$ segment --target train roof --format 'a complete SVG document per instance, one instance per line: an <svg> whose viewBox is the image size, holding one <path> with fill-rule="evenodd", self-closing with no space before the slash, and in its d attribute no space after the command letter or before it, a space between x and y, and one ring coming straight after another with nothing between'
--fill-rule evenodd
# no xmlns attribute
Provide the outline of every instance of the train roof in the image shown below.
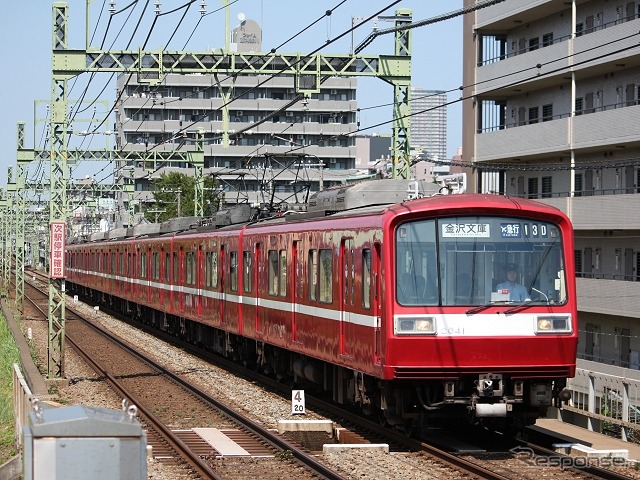
<svg viewBox="0 0 640 480"><path fill-rule="evenodd" d="M511 208L514 204L522 208L542 212L556 211L562 217L560 210L541 203L515 197L486 194L467 194L441 195L442 185L422 181L394 179L380 179L333 187L314 194L310 199L307 210L303 212L289 210L266 216L262 215L255 207L245 204L221 210L211 217L179 217L157 224L148 223L128 228L120 228L94 234L84 241L76 239L68 243L94 242L164 236L185 235L216 230L226 231L238 229L248 225L253 226L268 225L287 222L299 222L326 217L341 217L357 215L379 214L388 209L397 213L407 212L414 208L424 208L427 202L430 208L439 209L445 212L454 208L457 210L477 207L479 202L488 208Z"/></svg>

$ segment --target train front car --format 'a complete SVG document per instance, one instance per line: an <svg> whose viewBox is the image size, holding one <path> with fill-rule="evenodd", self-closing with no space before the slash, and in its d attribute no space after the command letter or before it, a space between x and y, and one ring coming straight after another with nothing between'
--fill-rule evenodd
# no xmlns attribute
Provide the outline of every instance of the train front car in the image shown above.
<svg viewBox="0 0 640 480"><path fill-rule="evenodd" d="M536 202L491 195L455 195L408 202L392 208L394 214L388 217L386 247L387 290L385 298L395 298L385 305L386 335L383 377L396 381L393 395L384 393L381 401L389 419L410 419L414 426L430 419L461 418L490 425L519 427L531 423L562 395L566 379L574 375L577 344L576 294L573 264L573 234L569 219L558 210Z"/></svg>

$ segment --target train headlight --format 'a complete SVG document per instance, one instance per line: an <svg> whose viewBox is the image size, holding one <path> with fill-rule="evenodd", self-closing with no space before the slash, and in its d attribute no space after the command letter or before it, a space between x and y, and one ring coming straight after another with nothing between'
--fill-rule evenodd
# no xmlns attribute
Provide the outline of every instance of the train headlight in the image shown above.
<svg viewBox="0 0 640 480"><path fill-rule="evenodd" d="M395 322L395 335L413 335L428 334L432 335L436 333L435 322L435 318L431 317L396 317Z"/></svg>
<svg viewBox="0 0 640 480"><path fill-rule="evenodd" d="M571 316L553 316L546 315L536 317L536 334L548 334L567 333L571 333L572 329L571 324Z"/></svg>

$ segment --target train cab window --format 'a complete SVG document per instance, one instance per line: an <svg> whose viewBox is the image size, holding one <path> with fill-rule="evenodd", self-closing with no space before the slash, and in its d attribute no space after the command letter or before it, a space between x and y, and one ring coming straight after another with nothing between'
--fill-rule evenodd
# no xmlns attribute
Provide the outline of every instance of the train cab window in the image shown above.
<svg viewBox="0 0 640 480"><path fill-rule="evenodd" d="M279 271L278 264L278 252L275 250L268 250L268 293L271 295L277 295L279 290L279 279L278 275Z"/></svg>
<svg viewBox="0 0 640 480"><path fill-rule="evenodd" d="M218 284L218 252L206 252L205 259L205 276L206 286L216 288Z"/></svg>
<svg viewBox="0 0 640 480"><path fill-rule="evenodd" d="M332 271L333 262L331 249L321 249L319 253L319 287L320 291L319 296L320 301L324 303L332 303L333 276Z"/></svg>
<svg viewBox="0 0 640 480"><path fill-rule="evenodd" d="M557 225L542 221L519 218L483 216L462 216L429 220L417 220L399 225L396 234L396 289L398 302L404 306L440 304L444 306L481 306L497 304L524 302L531 305L540 304L556 304L566 302L566 284L563 258L561 232ZM507 276L508 272L515 272L514 278ZM431 290L438 294L432 299Z"/></svg>
<svg viewBox="0 0 640 480"><path fill-rule="evenodd" d="M248 293L252 292L252 281L251 283L252 275L251 276L252 269L252 251L243 251L243 292Z"/></svg>
<svg viewBox="0 0 640 480"><path fill-rule="evenodd" d="M309 299L314 301L317 300L318 280L318 254L317 250L313 249L309 250L308 257L308 275L309 295Z"/></svg>
<svg viewBox="0 0 640 480"><path fill-rule="evenodd" d="M230 286L231 291L238 292L238 252L232 251L230 254Z"/></svg>
<svg viewBox="0 0 640 480"><path fill-rule="evenodd" d="M362 250L362 307L365 309L369 309L371 306L371 250L367 248Z"/></svg>
<svg viewBox="0 0 640 480"><path fill-rule="evenodd" d="M186 284L191 285L195 284L195 252L186 252Z"/></svg>

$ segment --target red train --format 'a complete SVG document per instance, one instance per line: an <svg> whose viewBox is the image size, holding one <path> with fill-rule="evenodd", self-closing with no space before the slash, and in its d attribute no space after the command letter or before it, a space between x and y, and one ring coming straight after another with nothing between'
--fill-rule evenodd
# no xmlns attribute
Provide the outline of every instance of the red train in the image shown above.
<svg viewBox="0 0 640 480"><path fill-rule="evenodd" d="M166 234L163 226L146 226L145 236L134 228L129 237L118 238L116 231L102 235L102 241L68 244L66 258L68 290L97 298L143 322L305 387L311 384L331 394L336 402L359 405L366 412L377 412L390 423L414 429L431 419L461 417L486 422L497 419L519 425L530 423L562 395L565 379L574 375L578 332L574 273L572 224L563 213L542 203L494 195L432 195L405 201L406 182L381 180L322 192L313 201L309 212L284 214L273 218L227 225L235 220L224 212L216 217L217 228L205 227ZM503 283L507 274L513 283Z"/></svg>

